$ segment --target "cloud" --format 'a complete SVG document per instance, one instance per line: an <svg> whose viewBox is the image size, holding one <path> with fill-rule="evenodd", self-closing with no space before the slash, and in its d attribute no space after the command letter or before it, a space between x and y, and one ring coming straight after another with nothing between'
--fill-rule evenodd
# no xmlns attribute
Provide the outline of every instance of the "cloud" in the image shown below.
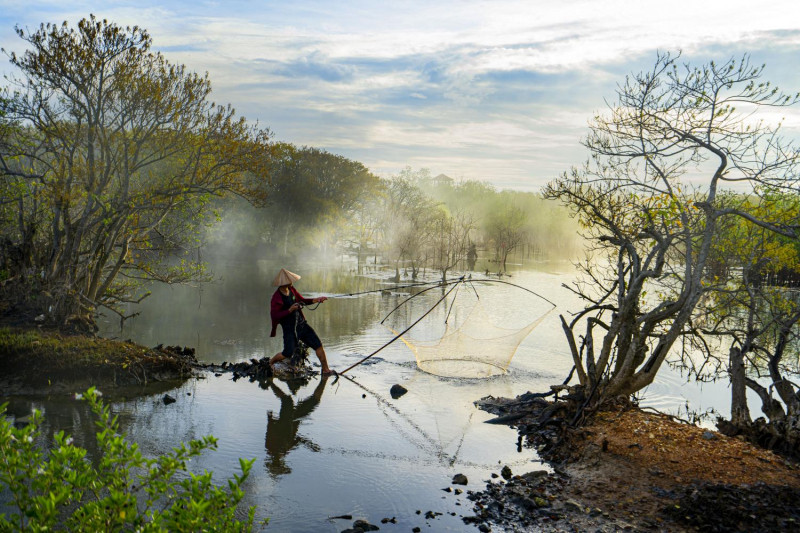
<svg viewBox="0 0 800 533"><path fill-rule="evenodd" d="M767 62L766 77L787 89L800 90L800 73L796 67L800 43L800 22L787 15L795 12L794 1L777 0L756 8L744 0L709 1L677 0L669 4L623 0L571 0L555 3L542 0L450 1L377 4L369 0L275 2L207 2L131 0L69 2L31 0L25 3L0 1L0 45L16 51L21 43L13 33L14 23L36 27L40 21L75 21L91 12L123 25L139 24L152 34L155 48L164 52L169 60L210 75L216 101L232 103L245 116L273 129L278 140L316 146L357 159L376 171L388 175L408 165L454 176L490 179L498 185L532 189L587 156L578 141L586 132L587 119L603 109L626 74L651 68L657 50L682 51L684 61L725 60L749 51L755 63ZM790 110L785 122L788 132L800 130L797 111Z"/></svg>

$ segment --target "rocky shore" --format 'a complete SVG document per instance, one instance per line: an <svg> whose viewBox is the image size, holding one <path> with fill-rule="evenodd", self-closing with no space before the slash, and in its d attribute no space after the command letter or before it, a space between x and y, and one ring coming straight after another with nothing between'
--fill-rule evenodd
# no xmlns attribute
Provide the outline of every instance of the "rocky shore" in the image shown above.
<svg viewBox="0 0 800 533"><path fill-rule="evenodd" d="M730 438L718 432L681 422L670 416L645 410L626 402L606 406L577 428L569 424L567 402L550 402L530 393L513 399L486 398L475 403L518 429L522 445L534 447L552 465L552 471L535 471L518 476L506 469L487 482L485 490L470 493L474 516L465 517L465 522L476 524L483 531L665 531L747 531L751 532L800 531L800 468L795 462L753 445L742 438Z"/></svg>

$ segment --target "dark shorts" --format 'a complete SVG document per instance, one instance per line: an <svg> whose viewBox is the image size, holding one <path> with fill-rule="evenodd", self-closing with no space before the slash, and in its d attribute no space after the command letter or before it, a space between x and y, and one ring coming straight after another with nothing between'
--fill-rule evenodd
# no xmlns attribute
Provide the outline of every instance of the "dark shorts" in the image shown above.
<svg viewBox="0 0 800 533"><path fill-rule="evenodd" d="M316 350L322 346L322 342L312 328L306 322L297 327L297 336L296 338L294 328L282 327L283 331L284 345L282 353L285 357L291 357L296 347L298 338L304 343L312 349Z"/></svg>

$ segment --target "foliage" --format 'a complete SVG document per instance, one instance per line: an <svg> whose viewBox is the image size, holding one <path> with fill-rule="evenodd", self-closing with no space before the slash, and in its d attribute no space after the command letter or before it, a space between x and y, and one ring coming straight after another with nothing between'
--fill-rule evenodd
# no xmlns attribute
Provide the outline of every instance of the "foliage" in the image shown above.
<svg viewBox="0 0 800 533"><path fill-rule="evenodd" d="M699 67L679 64L676 57L661 53L652 70L629 77L617 89L618 101L609 105L608 115L595 117L585 144L592 156L582 168L574 168L546 186L545 197L560 200L572 210L592 245L592 259L580 265L585 278L572 288L587 304L570 322L561 318L581 383L601 397L631 394L650 384L678 339L683 337L700 300L720 286L709 274L720 227L735 216L774 232L797 238L798 212L786 219L767 209L759 211L752 206L767 203L770 190L797 191L800 154L781 139L778 126L756 121L759 109L793 105L799 98L784 94L761 79L764 67L752 67L747 57L718 64L713 62ZM721 192L727 183L745 192L738 200L753 198L758 200L733 202Z"/></svg>
<svg viewBox="0 0 800 533"><path fill-rule="evenodd" d="M250 126L231 109L210 102L211 82L151 50L151 36L140 27L126 28L90 17L71 29L68 25L43 24L33 33L17 27L16 31L29 47L22 55L8 54L17 74L9 79L4 107L6 126L0 142L0 190L4 199L0 206L0 228L4 237L0 247L0 268L9 270L14 281L5 293L62 328L68 321L90 326L93 313L100 305L122 314L120 304L144 297L136 288L142 279L175 283L205 277L202 266L188 253L197 248L197 226L207 220L205 210L211 197L229 192L251 196L256 194L254 175L263 176L270 153L269 132ZM180 261L164 261L175 254L184 256Z"/></svg>
<svg viewBox="0 0 800 533"><path fill-rule="evenodd" d="M785 423L785 427L793 427L800 418L800 389L787 375L798 373L798 342L800 334L800 305L795 286L800 276L800 240L787 238L779 233L753 223L748 219L736 217L728 219L718 226L718 235L712 248L708 278L714 289L699 302L694 319L689 325L694 352L704 353L704 365L698 368L693 357L683 357L682 364L703 379L702 369L713 378L721 374L730 375L732 392L731 405L732 421L738 425L748 425L751 421L745 386L755 392L761 400L761 409L773 423ZM768 216L773 220L790 220L797 212L800 195L776 191L761 197L743 198L732 193L726 203L736 205L748 205L748 211L761 219ZM772 384L768 387L760 382L759 377L767 377ZM716 337L721 341L713 343L696 341ZM723 354L726 343L728 347L728 359Z"/></svg>
<svg viewBox="0 0 800 533"><path fill-rule="evenodd" d="M142 456L136 444L131 444L119 432L119 421L100 400L100 393L91 388L84 396L99 419L96 437L100 452L98 457L90 458L86 450L77 446L62 432L56 433L53 447L46 454L36 446L42 416L34 411L30 424L18 430L3 417L0 421L0 481L11 494L14 511L0 515L0 529L7 531L77 530L82 531L247 531L253 527L255 508L250 508L245 521L235 518L236 507L244 496L242 487L254 462L240 459L241 474L228 481L227 490L214 485L210 471L196 476L187 470L187 462L208 449L215 449L217 440L210 436L189 442L156 459L148 459Z"/></svg>

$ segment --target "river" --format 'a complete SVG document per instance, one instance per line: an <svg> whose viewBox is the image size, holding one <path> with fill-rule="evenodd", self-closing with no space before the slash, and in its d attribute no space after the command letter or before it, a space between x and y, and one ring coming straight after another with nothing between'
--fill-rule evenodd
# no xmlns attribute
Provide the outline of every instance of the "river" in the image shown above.
<svg viewBox="0 0 800 533"><path fill-rule="evenodd" d="M410 348L398 340L344 378L288 383L276 379L266 383L231 380L231 374L208 374L167 390L178 402L164 406L162 390L131 400L111 402L113 412L119 416L123 431L150 457L188 440L210 434L219 439L219 448L192 462L193 471L212 470L218 484L238 472L238 458L257 459L246 484L244 506L256 505L258 519L270 518L269 531L342 531L353 521L328 519L342 514L364 519L386 530L460 531L467 528L460 518L473 513L465 490L478 490L506 464L516 473L545 468L533 450L518 447L516 432L510 428L482 423L493 416L476 408L473 402L485 396L510 397L529 391L544 391L565 378L572 365L557 316L579 305L562 285L571 281L574 271L566 261L512 269L512 277L503 279L525 287L557 305L520 345L504 374L486 378L444 377L420 371ZM270 283L279 265L260 262L225 265L217 282L196 287L154 287L154 294L139 307L141 315L126 322L123 330L112 319L103 322L103 334L152 346L159 344L194 346L201 362L241 361L272 355L281 350L281 337L269 338L268 301L274 289ZM343 294L388 287L385 271L356 275L346 264L329 267L309 265L298 269L303 278L295 285L304 296L329 295L330 299L305 315L324 342L331 367L342 370L385 343L395 335L379 321L410 294L408 288L344 298ZM666 370L643 395L643 404L674 412L687 403L699 412L711 407L727 415L727 390L723 383L699 387ZM18 412L33 406L45 412L45 434L62 429L74 435L77 444L91 448L92 418L82 403L58 398L48 400L13 398L11 407ZM542 298L509 285L476 283L486 308L503 307L508 327L529 322L551 309ZM443 491L460 472L470 480L461 495ZM436 289L411 303L420 311L442 296ZM402 384L409 392L396 400L388 393L393 384ZM397 524L380 524L383 518L396 518ZM458 321L458 306L447 311Z"/></svg>

